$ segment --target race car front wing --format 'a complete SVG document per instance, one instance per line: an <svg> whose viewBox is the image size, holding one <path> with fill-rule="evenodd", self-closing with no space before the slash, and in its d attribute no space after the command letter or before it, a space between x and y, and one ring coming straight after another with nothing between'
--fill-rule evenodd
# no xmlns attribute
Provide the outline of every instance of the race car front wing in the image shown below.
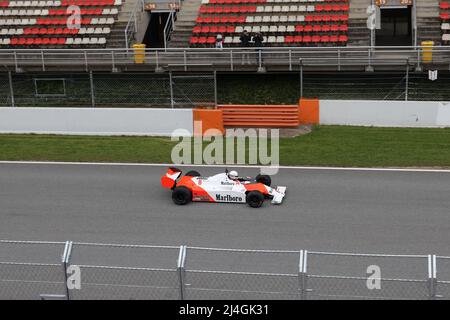
<svg viewBox="0 0 450 320"><path fill-rule="evenodd" d="M275 188L274 188L269 192L272 197L273 197L271 203L274 204L281 204L285 196L287 187L283 186L279 186Z"/></svg>

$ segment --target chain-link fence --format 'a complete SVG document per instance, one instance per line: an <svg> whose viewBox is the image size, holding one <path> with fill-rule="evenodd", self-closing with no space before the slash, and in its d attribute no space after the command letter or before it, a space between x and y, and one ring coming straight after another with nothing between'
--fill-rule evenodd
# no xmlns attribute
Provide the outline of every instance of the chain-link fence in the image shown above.
<svg viewBox="0 0 450 320"><path fill-rule="evenodd" d="M321 99L334 99L338 100L347 99L376 100L399 100L403 101L407 100L416 101L450 101L450 73L446 72L440 72L436 80L430 80L428 73L422 72L405 72L401 73L351 73L347 72L335 73L303 73L300 90L304 97L317 97Z"/></svg>
<svg viewBox="0 0 450 320"><path fill-rule="evenodd" d="M16 241L2 241L0 244L0 299L39 299L41 295L54 294L61 295L65 295L65 274L61 260L65 245L63 242L38 242Z"/></svg>
<svg viewBox="0 0 450 320"><path fill-rule="evenodd" d="M217 103L216 76L215 72L187 75L175 73L90 73L55 74L45 73L38 74L18 73L7 73L0 74L0 106L29 107L180 107L213 106Z"/></svg>
<svg viewBox="0 0 450 320"><path fill-rule="evenodd" d="M292 251L227 249L179 246L162 246L57 242L0 241L0 299L145 299L187 299L191 300L202 299L253 299L257 300L348 299L450 299L450 257L430 255L399 255L311 252L306 250Z"/></svg>
<svg viewBox="0 0 450 320"><path fill-rule="evenodd" d="M430 296L428 277L428 256L388 255L348 254L314 252L308 252L307 267L308 296L314 299L332 299L336 298L355 299L426 299Z"/></svg>
<svg viewBox="0 0 450 320"><path fill-rule="evenodd" d="M402 72L304 72L302 68L299 75L294 72L287 74L271 74L267 73L240 75L234 74L218 74L214 71L202 73L180 72L150 73L134 73L124 72L120 73L100 72L58 74L46 73L0 73L0 106L33 107L164 107L190 108L200 106L214 106L218 104L295 104L300 96L324 99L398 100L450 101L450 72L440 70L435 80L430 80L428 72L414 72L412 65L409 70Z"/></svg>

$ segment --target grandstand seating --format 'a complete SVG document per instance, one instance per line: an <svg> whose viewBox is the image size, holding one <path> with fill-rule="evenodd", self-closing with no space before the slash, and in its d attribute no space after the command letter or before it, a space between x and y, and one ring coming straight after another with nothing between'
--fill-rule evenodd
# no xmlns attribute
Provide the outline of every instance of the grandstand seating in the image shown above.
<svg viewBox="0 0 450 320"><path fill-rule="evenodd" d="M442 43L446 45L450 45L450 1L441 1L440 4L440 15L441 21L442 39Z"/></svg>
<svg viewBox="0 0 450 320"><path fill-rule="evenodd" d="M30 48L37 47L55 48L78 47L98 47L105 46L107 36L111 33L111 28L117 18L123 0L61 0L39 1L0 1L0 47ZM79 29L68 24L69 17L74 13L69 6L79 6L81 18Z"/></svg>
<svg viewBox="0 0 450 320"><path fill-rule="evenodd" d="M224 38L224 46L240 46L239 36L243 30L247 30L250 34L260 32L264 36L264 46L325 46L346 45L348 40L348 17L349 7L348 0L203 0L190 42L191 46L198 47L209 47L213 45L217 34L222 34Z"/></svg>

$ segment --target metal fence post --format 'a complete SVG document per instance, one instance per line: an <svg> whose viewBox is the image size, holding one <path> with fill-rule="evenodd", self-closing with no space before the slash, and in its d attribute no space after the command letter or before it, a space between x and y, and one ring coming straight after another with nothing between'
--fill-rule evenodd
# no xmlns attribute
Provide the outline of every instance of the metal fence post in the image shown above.
<svg viewBox="0 0 450 320"><path fill-rule="evenodd" d="M13 84L11 71L8 71L9 86L11 99L11 107L15 107L15 102L14 95Z"/></svg>
<svg viewBox="0 0 450 320"><path fill-rule="evenodd" d="M300 84L300 98L304 97L303 96L303 65L302 58L300 58L299 61L299 66L300 72L299 70Z"/></svg>
<svg viewBox="0 0 450 320"><path fill-rule="evenodd" d="M217 84L217 72L218 71L214 70L214 99L215 107L217 106L218 102Z"/></svg>
<svg viewBox="0 0 450 320"><path fill-rule="evenodd" d="M408 101L408 95L409 79L409 57L406 61L406 73L405 90L405 101Z"/></svg>
<svg viewBox="0 0 450 320"><path fill-rule="evenodd" d="M70 259L72 248L73 243L70 241L66 241L64 251L62 257L62 265L64 277L64 283L66 298L68 300L70 300L70 291L68 285L67 269Z"/></svg>
<svg viewBox="0 0 450 320"><path fill-rule="evenodd" d="M20 70L18 66L17 52L15 50L14 53L14 59L15 69L16 73L20 71Z"/></svg>
<svg viewBox="0 0 450 320"><path fill-rule="evenodd" d="M170 100L171 108L174 108L174 100L173 89L173 85L172 80L173 80L172 76L172 72L170 70L169 72L169 80L170 96Z"/></svg>
<svg viewBox="0 0 450 320"><path fill-rule="evenodd" d="M299 291L300 299L302 300L306 300L307 298L307 250L300 250L299 261L299 270L298 274L299 286Z"/></svg>
<svg viewBox="0 0 450 320"><path fill-rule="evenodd" d="M45 51L41 50L41 56L42 70L43 72L47 71L45 69L45 65L44 52Z"/></svg>
<svg viewBox="0 0 450 320"><path fill-rule="evenodd" d="M186 299L185 292L185 268L186 250L186 246L184 245L179 247L180 248L177 266L177 271L179 279L180 299L180 300L184 300Z"/></svg>
<svg viewBox="0 0 450 320"><path fill-rule="evenodd" d="M292 71L292 52L290 48L289 53L289 71Z"/></svg>
<svg viewBox="0 0 450 320"><path fill-rule="evenodd" d="M230 65L231 71L234 71L233 56L233 52L234 51L230 50Z"/></svg>
<svg viewBox="0 0 450 320"><path fill-rule="evenodd" d="M431 300L435 300L437 295L437 280L436 259L436 255L428 255L428 279L429 299Z"/></svg>
<svg viewBox="0 0 450 320"><path fill-rule="evenodd" d="M420 57L421 49L420 47L416 47L417 53L417 59L416 72L418 72L422 71L421 65L420 62L421 62Z"/></svg>
<svg viewBox="0 0 450 320"><path fill-rule="evenodd" d="M88 72L88 58L87 51L84 51L85 68L85 71Z"/></svg>
<svg viewBox="0 0 450 320"><path fill-rule="evenodd" d="M90 83L91 99L91 103L92 107L95 107L95 90L94 85L93 74L91 70L89 73Z"/></svg>

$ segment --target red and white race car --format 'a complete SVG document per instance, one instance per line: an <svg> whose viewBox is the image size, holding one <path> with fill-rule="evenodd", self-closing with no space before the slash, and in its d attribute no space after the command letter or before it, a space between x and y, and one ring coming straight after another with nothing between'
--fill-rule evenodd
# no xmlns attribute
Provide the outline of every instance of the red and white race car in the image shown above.
<svg viewBox="0 0 450 320"><path fill-rule="evenodd" d="M217 202L240 203L247 203L252 207L256 208L261 206L265 199L271 199L271 203L276 204L280 204L285 196L286 191L286 187L280 186L274 188L270 187L271 183L271 178L267 175L259 175L254 179L247 177L239 177L236 171L228 171L207 177L202 177L197 171L190 171L180 178L182 171L173 167L168 169L167 173L161 178L161 183L163 187L173 190L172 194L172 198L175 204L180 205L185 205L191 201L202 202Z"/></svg>

